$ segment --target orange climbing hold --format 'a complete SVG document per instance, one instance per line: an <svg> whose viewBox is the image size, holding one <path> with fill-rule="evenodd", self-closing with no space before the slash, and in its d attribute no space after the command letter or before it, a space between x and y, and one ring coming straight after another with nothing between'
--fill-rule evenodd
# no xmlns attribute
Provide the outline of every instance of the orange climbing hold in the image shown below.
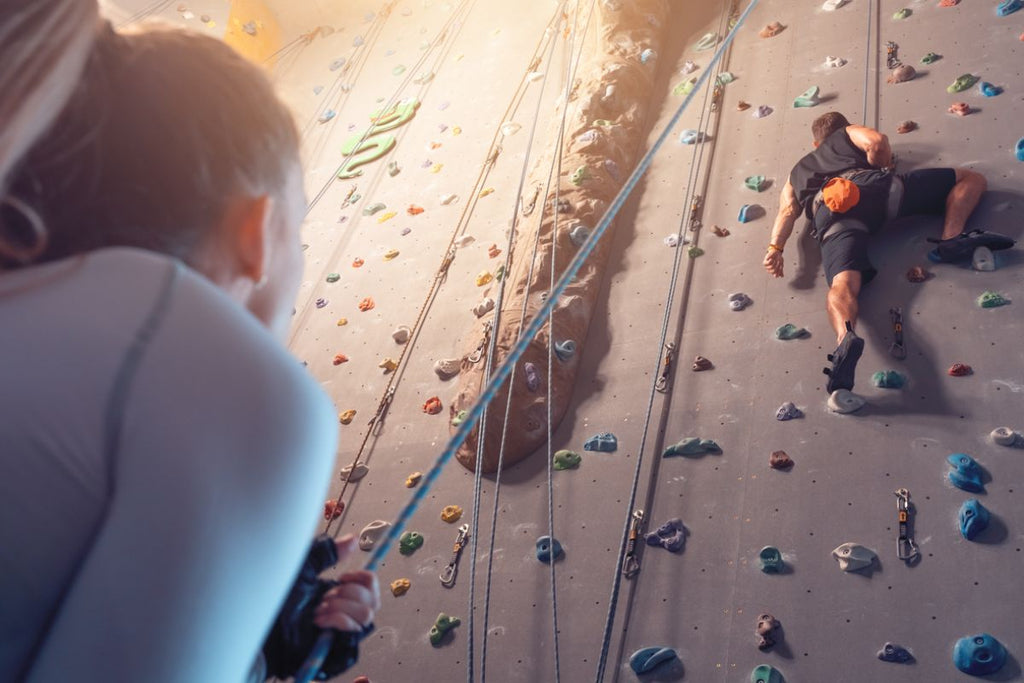
<svg viewBox="0 0 1024 683"><path fill-rule="evenodd" d="M737 110L740 111L744 111L750 108L750 104L742 100L737 103Z"/></svg>
<svg viewBox="0 0 1024 683"><path fill-rule="evenodd" d="M413 216L418 215L424 212L424 208L416 205L410 205L407 210L408 214Z"/></svg>
<svg viewBox="0 0 1024 683"><path fill-rule="evenodd" d="M333 361L333 365L337 366L349 361L349 358L345 355L340 353L335 355Z"/></svg>
<svg viewBox="0 0 1024 683"><path fill-rule="evenodd" d="M352 265L353 268L358 268L362 267L365 263L363 259L357 257L353 260Z"/></svg>
<svg viewBox="0 0 1024 683"><path fill-rule="evenodd" d="M967 103L963 102L956 102L949 107L949 112L955 114L959 116L966 116L971 113L971 107Z"/></svg>
<svg viewBox="0 0 1024 683"><path fill-rule="evenodd" d="M375 306L374 300L370 297L366 297L358 305L359 311L366 312L373 309Z"/></svg>
<svg viewBox="0 0 1024 683"><path fill-rule="evenodd" d="M443 143L435 142L431 142L429 146L431 150L435 150L441 147Z"/></svg>
<svg viewBox="0 0 1024 683"><path fill-rule="evenodd" d="M489 258L495 258L503 252L498 248L496 244L492 244L488 249L488 254Z"/></svg>
<svg viewBox="0 0 1024 683"><path fill-rule="evenodd" d="M436 415L440 413L443 408L441 400L436 396L428 399L423 406L423 412L432 415Z"/></svg>
<svg viewBox="0 0 1024 683"><path fill-rule="evenodd" d="M344 502L332 500L327 500L324 505L323 515L325 520L329 522L335 520L343 513L345 506Z"/></svg>
<svg viewBox="0 0 1024 683"><path fill-rule="evenodd" d="M957 6L961 0L940 0L938 6L945 8Z"/></svg>
<svg viewBox="0 0 1024 683"><path fill-rule="evenodd" d="M759 32L759 36L763 38L768 38L773 37L782 32L786 27L777 21L774 21L767 25Z"/></svg>

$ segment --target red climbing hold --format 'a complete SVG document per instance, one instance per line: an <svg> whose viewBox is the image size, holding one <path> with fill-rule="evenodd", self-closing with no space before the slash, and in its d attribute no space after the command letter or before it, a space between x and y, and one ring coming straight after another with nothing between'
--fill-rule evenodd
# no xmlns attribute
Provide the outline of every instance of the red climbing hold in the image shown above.
<svg viewBox="0 0 1024 683"><path fill-rule="evenodd" d="M410 205L407 210L408 214L413 216L418 215L424 212L424 210L422 207L415 205Z"/></svg>
<svg viewBox="0 0 1024 683"><path fill-rule="evenodd" d="M974 372L971 366L957 362L950 367L948 371L948 375L959 377L970 375Z"/></svg>
<svg viewBox="0 0 1024 683"><path fill-rule="evenodd" d="M365 312L373 309L375 306L374 300L369 296L361 301L358 305L359 311Z"/></svg>
<svg viewBox="0 0 1024 683"><path fill-rule="evenodd" d="M960 0L940 0L938 6L944 8L953 7L959 4Z"/></svg>
<svg viewBox="0 0 1024 683"><path fill-rule="evenodd" d="M501 249L498 248L496 244L492 244L488 249L488 254L489 258L495 258L501 254Z"/></svg>
<svg viewBox="0 0 1024 683"><path fill-rule="evenodd" d="M335 355L333 361L333 365L337 366L349 361L349 358L345 355L340 353Z"/></svg>
<svg viewBox="0 0 1024 683"><path fill-rule="evenodd" d="M928 279L929 275L927 271L922 266L914 266L907 271L906 276L907 280L913 283L918 283L923 282Z"/></svg>
<svg viewBox="0 0 1024 683"><path fill-rule="evenodd" d="M426 401L423 406L423 412L432 415L436 415L440 413L443 408L441 400L435 396Z"/></svg>
<svg viewBox="0 0 1024 683"><path fill-rule="evenodd" d="M329 522L340 517L344 510L345 506L345 502L337 501L332 499L325 502L323 515L325 520Z"/></svg>
<svg viewBox="0 0 1024 683"><path fill-rule="evenodd" d="M370 679L368 677L364 676L360 676L355 679L354 679L353 683L371 683Z"/></svg>

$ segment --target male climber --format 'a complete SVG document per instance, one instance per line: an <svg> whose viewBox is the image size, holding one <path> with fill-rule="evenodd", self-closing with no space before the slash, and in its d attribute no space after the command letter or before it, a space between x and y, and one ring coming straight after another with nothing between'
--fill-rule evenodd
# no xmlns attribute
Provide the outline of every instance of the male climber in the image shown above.
<svg viewBox="0 0 1024 683"><path fill-rule="evenodd" d="M984 176L964 168L929 168L895 176L892 152L887 136L873 129L852 124L839 112L829 112L817 118L812 124L814 150L803 157L793 169L783 189L768 248L762 264L773 277L783 277L783 251L798 216L804 213L820 246L828 288L826 307L830 323L836 333L838 347L828 358L832 366L823 370L829 377L826 388L830 394L839 389L853 389L856 364L862 354L864 341L853 332L857 317L859 291L878 273L867 258L868 240L890 219L917 214L944 215L941 239L928 239L938 245L929 255L932 261L951 263L969 259L980 245L995 250L1011 248L1015 242L1006 236L975 230L964 232L966 222L987 186Z"/></svg>

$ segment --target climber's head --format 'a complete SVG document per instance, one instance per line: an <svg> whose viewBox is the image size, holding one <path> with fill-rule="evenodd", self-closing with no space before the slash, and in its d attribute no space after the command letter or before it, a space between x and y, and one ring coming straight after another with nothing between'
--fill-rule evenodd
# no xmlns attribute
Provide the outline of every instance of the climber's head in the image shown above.
<svg viewBox="0 0 1024 683"><path fill-rule="evenodd" d="M814 147L816 148L833 133L850 125L845 116L838 112L828 112L816 118L812 124L812 128Z"/></svg>
<svg viewBox="0 0 1024 683"><path fill-rule="evenodd" d="M198 270L278 332L286 329L301 274L301 247L298 230L305 209L298 136L291 114L276 96L266 75L219 40L165 27L121 36L93 18L92 49L84 56L78 80L70 83L63 111L8 176L6 196L14 198L22 216L7 220L8 225L21 225L22 258L0 249L0 268L52 260L105 247L130 246L175 256ZM83 0L41 0L40 5L94 4Z"/></svg>

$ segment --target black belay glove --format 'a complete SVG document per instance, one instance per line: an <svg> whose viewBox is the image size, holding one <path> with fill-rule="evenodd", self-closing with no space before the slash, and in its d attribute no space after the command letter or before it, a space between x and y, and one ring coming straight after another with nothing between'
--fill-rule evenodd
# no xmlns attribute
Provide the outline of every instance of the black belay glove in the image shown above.
<svg viewBox="0 0 1024 683"><path fill-rule="evenodd" d="M319 574L335 564L338 560L336 544L330 536L322 535L315 540L295 582L278 615L263 648L268 675L284 679L291 677L299 670L322 631L313 622L313 614L326 592L333 587L339 585L338 581L320 579ZM341 673L352 666L358 659L358 643L374 629L371 624L358 633L352 632L333 631L333 643L316 680L325 680Z"/></svg>

